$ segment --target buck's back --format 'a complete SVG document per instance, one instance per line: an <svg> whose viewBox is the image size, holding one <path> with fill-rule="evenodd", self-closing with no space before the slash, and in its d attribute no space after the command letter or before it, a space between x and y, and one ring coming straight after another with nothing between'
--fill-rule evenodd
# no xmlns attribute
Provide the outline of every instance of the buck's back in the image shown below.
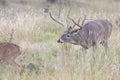
<svg viewBox="0 0 120 80"><path fill-rule="evenodd" d="M87 31L88 33L89 31L89 36L91 34L95 36L97 38L101 36L102 37L106 39L110 37L112 29L112 24L107 20L98 19L98 20L91 21L87 23L83 26L83 30Z"/></svg>

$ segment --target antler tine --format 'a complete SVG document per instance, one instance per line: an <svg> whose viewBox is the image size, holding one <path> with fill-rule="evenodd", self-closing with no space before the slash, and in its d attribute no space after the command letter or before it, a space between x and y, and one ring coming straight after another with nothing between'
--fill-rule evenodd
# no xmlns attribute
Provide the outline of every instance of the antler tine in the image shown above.
<svg viewBox="0 0 120 80"><path fill-rule="evenodd" d="M84 25L84 23L86 19L86 15L85 15L81 25Z"/></svg>
<svg viewBox="0 0 120 80"><path fill-rule="evenodd" d="M78 27L82 27L82 26L78 24L80 23L76 23L71 17L70 19L69 17L70 21L71 19L74 24L74 26L77 25Z"/></svg>
<svg viewBox="0 0 120 80"><path fill-rule="evenodd" d="M81 17L78 19L78 25L80 23Z"/></svg>
<svg viewBox="0 0 120 80"><path fill-rule="evenodd" d="M66 22L63 22L54 18L51 13L52 12L49 12L50 18L61 25L65 27L67 27L67 26Z"/></svg>
<svg viewBox="0 0 120 80"><path fill-rule="evenodd" d="M68 17L68 19L69 19L74 23L73 27L75 27L76 23L72 18Z"/></svg>

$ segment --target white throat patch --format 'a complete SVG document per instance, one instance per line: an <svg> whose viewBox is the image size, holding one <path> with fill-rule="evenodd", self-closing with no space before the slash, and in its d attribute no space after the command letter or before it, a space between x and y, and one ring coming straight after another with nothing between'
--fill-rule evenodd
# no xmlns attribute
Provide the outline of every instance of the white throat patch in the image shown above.
<svg viewBox="0 0 120 80"><path fill-rule="evenodd" d="M61 38L60 41L61 42L63 43L64 42Z"/></svg>

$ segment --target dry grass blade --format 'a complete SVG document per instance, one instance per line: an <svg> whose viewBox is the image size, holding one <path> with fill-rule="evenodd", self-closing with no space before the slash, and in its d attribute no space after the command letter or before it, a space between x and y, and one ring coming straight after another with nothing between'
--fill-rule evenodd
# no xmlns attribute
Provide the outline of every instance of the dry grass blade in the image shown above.
<svg viewBox="0 0 120 80"><path fill-rule="evenodd" d="M12 28L12 32L11 32L9 41L7 42L12 42L13 38L13 35L15 31L14 28Z"/></svg>

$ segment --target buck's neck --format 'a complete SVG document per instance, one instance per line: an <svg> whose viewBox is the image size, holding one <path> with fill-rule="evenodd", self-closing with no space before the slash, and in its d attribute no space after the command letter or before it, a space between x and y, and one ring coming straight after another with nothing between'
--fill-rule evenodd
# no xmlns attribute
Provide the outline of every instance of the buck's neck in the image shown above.
<svg viewBox="0 0 120 80"><path fill-rule="evenodd" d="M84 48L88 48L88 46L87 42L88 44L87 39L88 35L87 37L87 32L85 32L84 28L80 29L75 33L75 34L73 38L76 43L73 44L80 45Z"/></svg>

